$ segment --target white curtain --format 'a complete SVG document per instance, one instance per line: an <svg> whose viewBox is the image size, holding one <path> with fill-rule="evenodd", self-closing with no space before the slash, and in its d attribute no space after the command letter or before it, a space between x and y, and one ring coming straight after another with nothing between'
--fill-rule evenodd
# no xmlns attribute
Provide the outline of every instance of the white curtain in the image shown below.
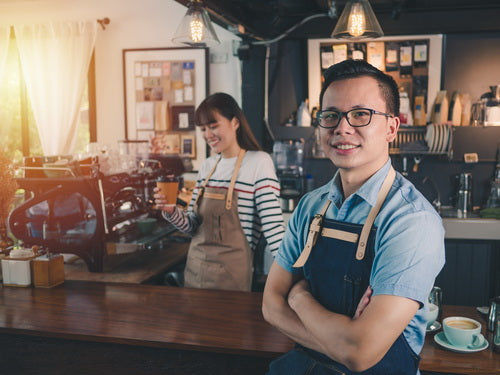
<svg viewBox="0 0 500 375"><path fill-rule="evenodd" d="M89 65L97 34L97 21L62 22L51 22L46 24L32 25L14 25L19 51L23 73L37 126L44 155L64 155L72 153L76 138L79 121L79 113L81 100L87 77Z"/></svg>
<svg viewBox="0 0 500 375"><path fill-rule="evenodd" d="M0 26L0 83L3 76L5 64L9 49L10 35L10 26Z"/></svg>

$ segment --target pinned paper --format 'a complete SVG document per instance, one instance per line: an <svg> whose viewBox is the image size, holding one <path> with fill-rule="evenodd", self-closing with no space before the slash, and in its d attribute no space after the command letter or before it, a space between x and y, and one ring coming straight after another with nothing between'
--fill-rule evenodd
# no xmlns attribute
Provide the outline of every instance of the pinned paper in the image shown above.
<svg viewBox="0 0 500 375"><path fill-rule="evenodd" d="M153 77L160 77L162 73L162 68L161 63L151 63L150 66L149 75Z"/></svg>
<svg viewBox="0 0 500 375"><path fill-rule="evenodd" d="M184 70L183 73L183 81L185 85L191 85L191 72L187 70Z"/></svg>
<svg viewBox="0 0 500 375"><path fill-rule="evenodd" d="M193 101L193 88L192 86L188 86L184 88L184 100L187 101Z"/></svg>

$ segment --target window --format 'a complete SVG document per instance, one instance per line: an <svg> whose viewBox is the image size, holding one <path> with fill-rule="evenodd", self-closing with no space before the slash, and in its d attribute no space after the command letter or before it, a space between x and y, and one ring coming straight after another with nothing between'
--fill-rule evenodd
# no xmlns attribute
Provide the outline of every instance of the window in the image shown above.
<svg viewBox="0 0 500 375"><path fill-rule="evenodd" d="M35 121L23 79L18 50L13 29L11 29L11 40L9 46L9 50L3 73L0 79L0 139L2 139L2 145L8 156L16 164L22 164L23 156L42 156L42 150ZM80 122L74 154L84 152L88 143L96 141L95 100L95 85L94 58L92 58L89 71L87 84L85 88L80 107Z"/></svg>

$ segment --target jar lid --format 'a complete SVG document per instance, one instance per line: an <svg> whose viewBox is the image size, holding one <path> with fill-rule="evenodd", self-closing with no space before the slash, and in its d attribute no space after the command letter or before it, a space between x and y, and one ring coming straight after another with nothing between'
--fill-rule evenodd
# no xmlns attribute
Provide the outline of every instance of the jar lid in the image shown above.
<svg viewBox="0 0 500 375"><path fill-rule="evenodd" d="M34 255L32 249L26 248L22 249L14 249L9 253L9 257L19 259L33 257Z"/></svg>

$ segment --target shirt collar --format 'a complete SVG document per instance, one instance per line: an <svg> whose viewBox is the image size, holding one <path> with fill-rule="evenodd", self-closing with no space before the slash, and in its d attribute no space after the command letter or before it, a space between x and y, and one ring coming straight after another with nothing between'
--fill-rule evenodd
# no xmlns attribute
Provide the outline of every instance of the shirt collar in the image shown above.
<svg viewBox="0 0 500 375"><path fill-rule="evenodd" d="M379 191L384 180L388 173L391 166L391 159L389 158L387 162L373 175L354 193L373 207L375 205ZM341 186L340 175L338 169L331 182L331 185L329 191L329 199L333 202L342 202L343 194Z"/></svg>

